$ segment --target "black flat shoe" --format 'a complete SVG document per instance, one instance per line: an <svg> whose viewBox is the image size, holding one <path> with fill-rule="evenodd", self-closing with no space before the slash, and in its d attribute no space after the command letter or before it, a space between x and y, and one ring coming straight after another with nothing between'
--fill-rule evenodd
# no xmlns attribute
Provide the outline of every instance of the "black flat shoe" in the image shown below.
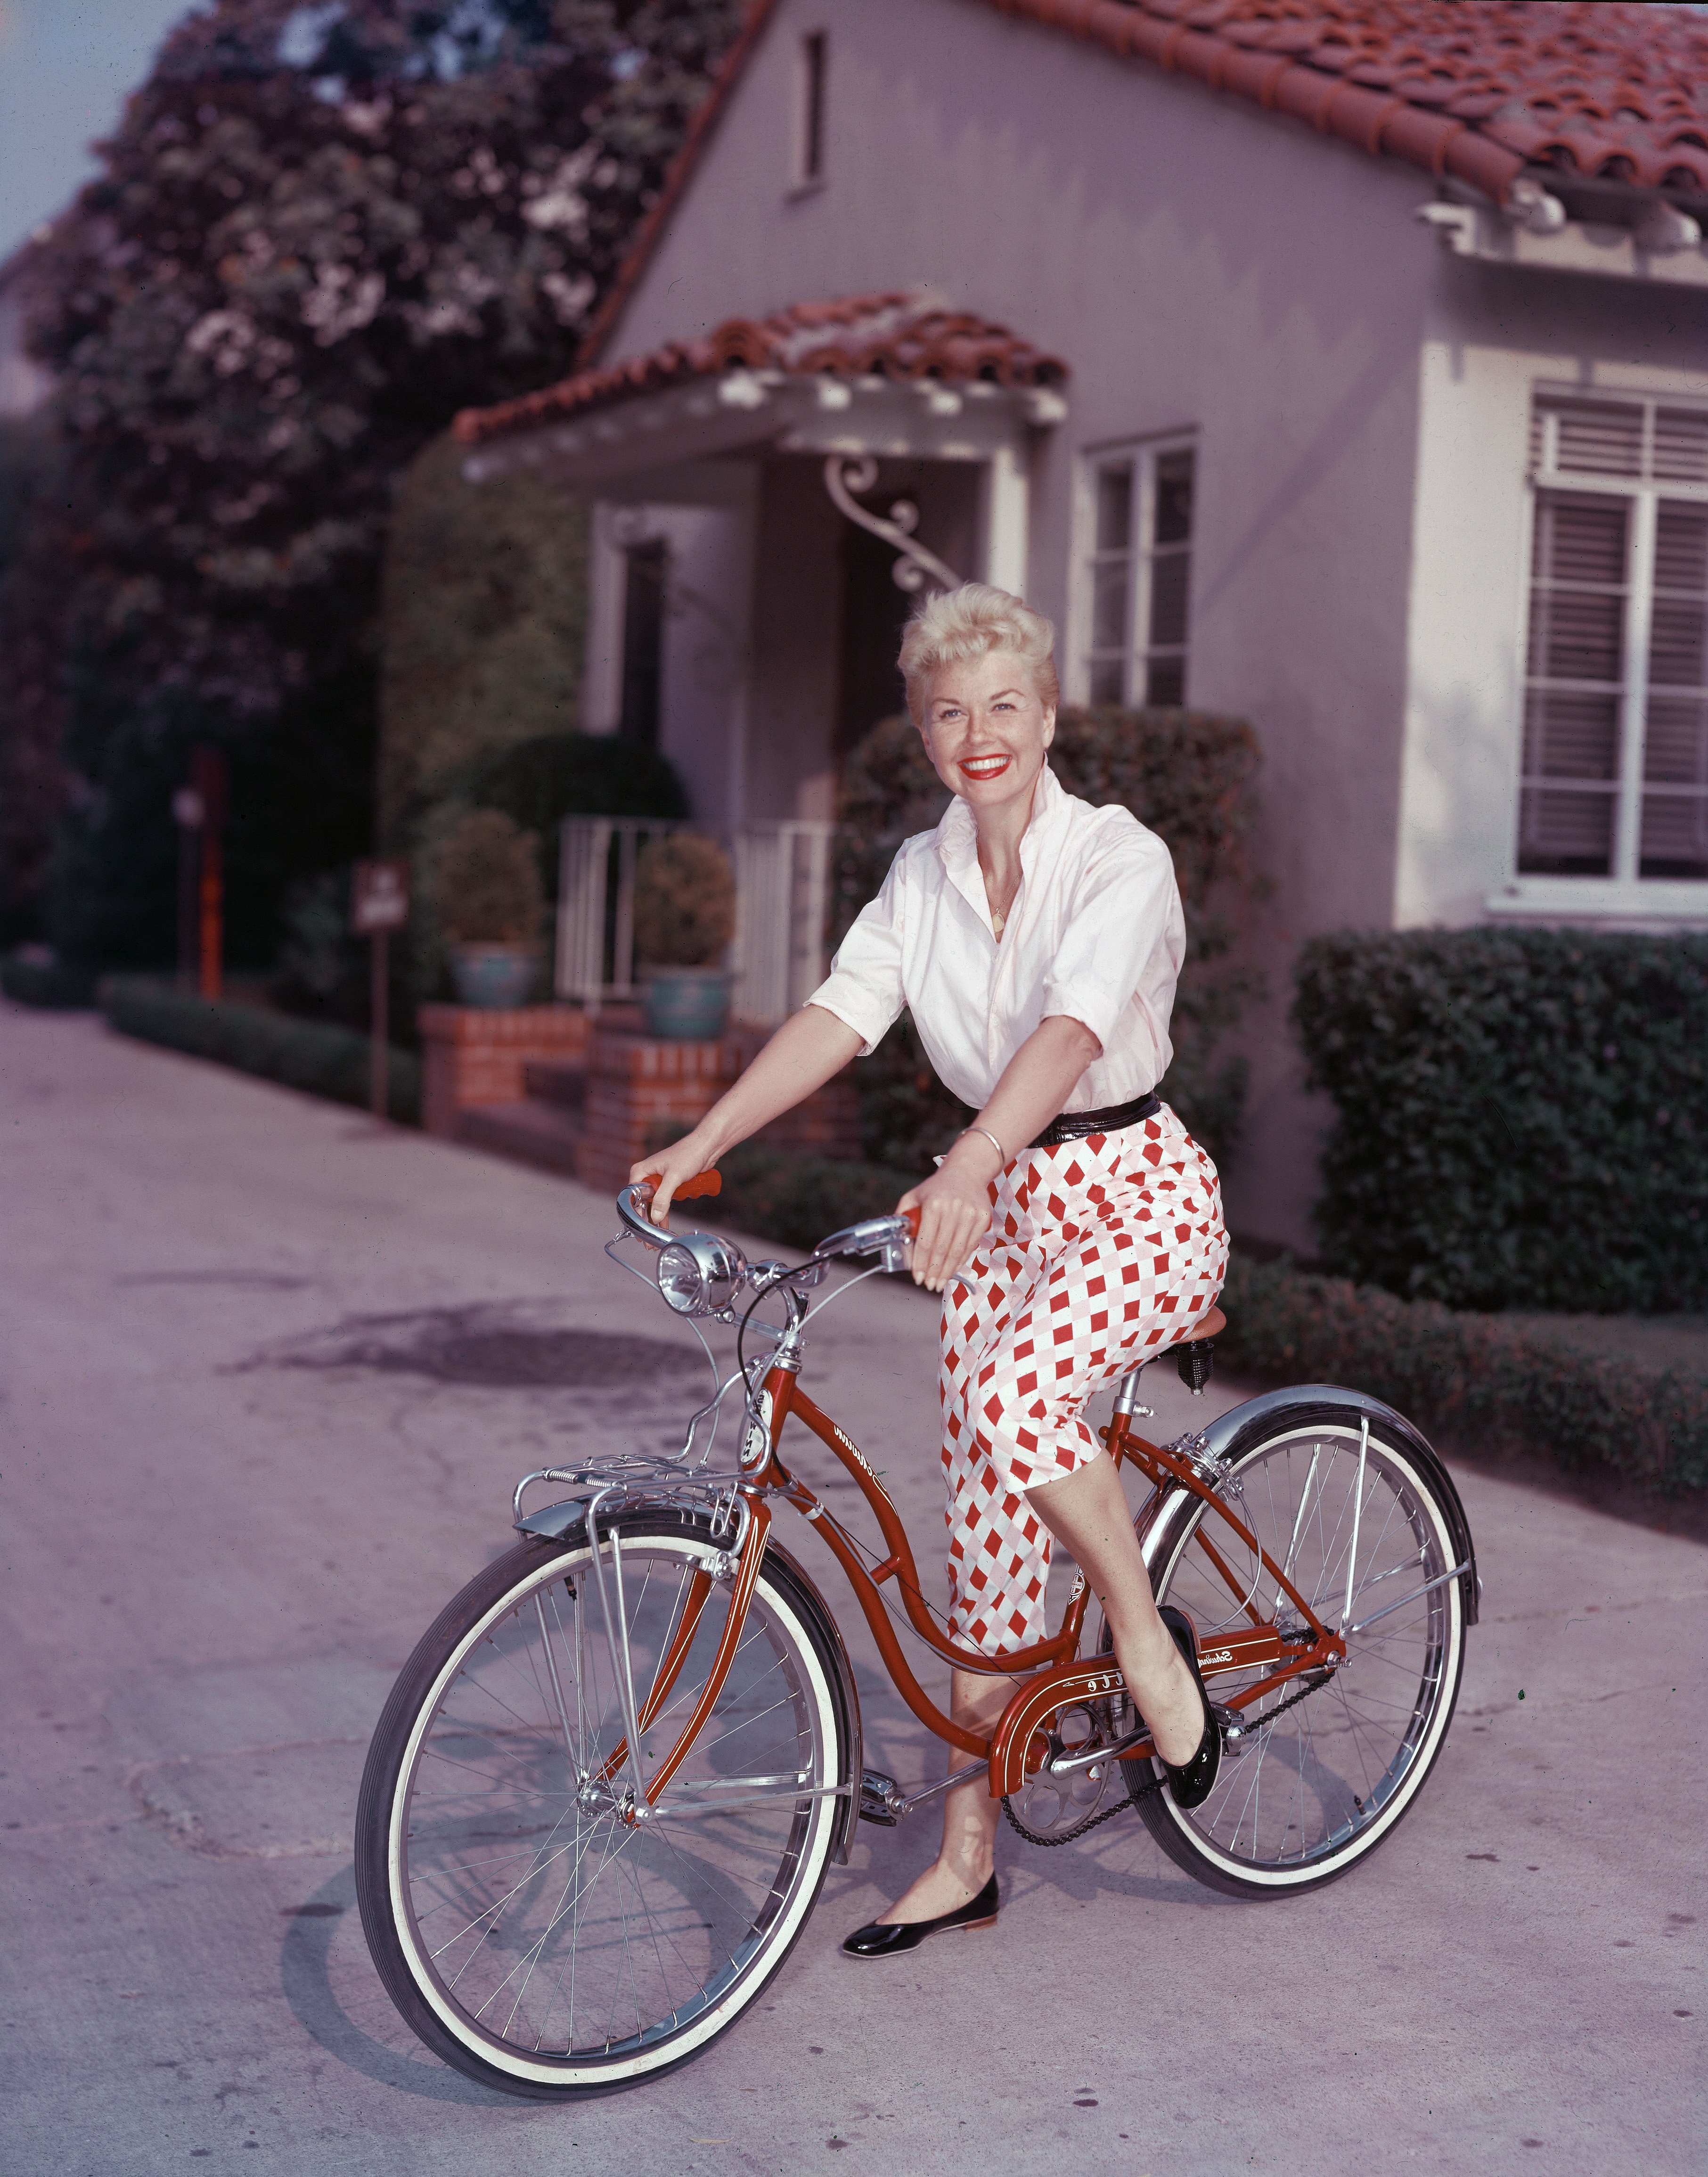
<svg viewBox="0 0 1708 2177"><path fill-rule="evenodd" d="M1207 1800L1218 1776L1222 1751L1220 1727L1208 1696L1198 1662L1196 1637L1188 1618L1176 1607L1163 1606L1158 1613L1186 1660L1203 1701L1206 1724L1198 1748L1188 1762L1180 1766L1163 1761L1175 1804L1183 1811L1192 1810Z"/></svg>
<svg viewBox="0 0 1708 2177"><path fill-rule="evenodd" d="M841 1947L847 1955L858 1957L882 1957L910 1951L930 1935L952 1929L985 1928L996 1923L999 1901L996 1880L994 1872L984 1888L966 1906L926 1921L902 1923L869 1923L847 1937Z"/></svg>

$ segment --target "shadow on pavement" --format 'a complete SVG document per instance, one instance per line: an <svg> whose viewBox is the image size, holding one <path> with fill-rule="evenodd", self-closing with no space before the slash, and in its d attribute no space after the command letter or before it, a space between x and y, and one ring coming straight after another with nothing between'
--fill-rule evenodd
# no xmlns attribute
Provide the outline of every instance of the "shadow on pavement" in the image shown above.
<svg viewBox="0 0 1708 2177"><path fill-rule="evenodd" d="M390 2031L413 2043L402 2021L396 2016L366 1960L355 1905L353 1865L347 1865L316 1891L308 1902L288 1911L289 1926L281 1951L281 1986L294 2015L312 2038L338 2062L386 2087L433 2101L488 2107L510 2106L510 2098L450 2071L417 2043L415 2054L375 2038L351 2014L345 2004L357 1990L363 2010L372 2000L377 2031ZM343 1985L335 1989L334 1946L350 1969L335 1976ZM362 1955L359 1967L352 1956L350 1937ZM359 1978L362 1966L368 1967L365 1987Z"/></svg>

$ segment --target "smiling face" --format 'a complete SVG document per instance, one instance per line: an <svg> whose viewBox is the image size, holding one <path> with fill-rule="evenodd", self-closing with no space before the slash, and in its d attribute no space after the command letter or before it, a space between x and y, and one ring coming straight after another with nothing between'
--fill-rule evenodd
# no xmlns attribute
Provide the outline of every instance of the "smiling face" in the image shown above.
<svg viewBox="0 0 1708 2177"><path fill-rule="evenodd" d="M920 729L938 776L979 815L1021 803L1028 807L1056 728L1056 708L1040 700L1029 661L1010 651L996 650L971 660L938 666L930 675Z"/></svg>

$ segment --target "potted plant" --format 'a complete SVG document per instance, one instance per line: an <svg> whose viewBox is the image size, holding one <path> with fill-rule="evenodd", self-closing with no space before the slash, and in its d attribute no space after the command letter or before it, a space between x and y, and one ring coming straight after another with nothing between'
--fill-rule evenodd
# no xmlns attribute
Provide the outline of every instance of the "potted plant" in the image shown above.
<svg viewBox="0 0 1708 2177"><path fill-rule="evenodd" d="M537 835L521 831L509 816L495 810L476 810L463 816L439 843L432 856L430 881L434 909L447 941L453 983L462 1004L485 1008L511 1008L525 1004L534 985L539 963L538 934L543 909Z"/></svg>
<svg viewBox="0 0 1708 2177"><path fill-rule="evenodd" d="M653 841L643 851L637 863L634 900L635 953L641 967L647 1030L657 1038L676 1040L708 1040L722 1034L728 1016L728 979L718 964L734 933L735 887L731 860L723 848L709 839L682 832Z"/></svg>

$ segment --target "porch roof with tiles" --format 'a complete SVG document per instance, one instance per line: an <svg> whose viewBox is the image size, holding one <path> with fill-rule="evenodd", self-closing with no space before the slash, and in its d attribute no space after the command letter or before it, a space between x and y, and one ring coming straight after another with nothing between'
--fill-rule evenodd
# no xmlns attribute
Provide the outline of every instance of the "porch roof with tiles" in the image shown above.
<svg viewBox="0 0 1708 2177"><path fill-rule="evenodd" d="M466 410L456 419L456 436L470 446L560 423L643 396L736 372L787 379L883 379L892 384L1043 390L1065 383L1068 368L1001 325L970 313L951 308L925 292L897 292L794 304L763 319L732 318L704 339L677 341L609 368L587 369L538 392L488 408Z"/></svg>

